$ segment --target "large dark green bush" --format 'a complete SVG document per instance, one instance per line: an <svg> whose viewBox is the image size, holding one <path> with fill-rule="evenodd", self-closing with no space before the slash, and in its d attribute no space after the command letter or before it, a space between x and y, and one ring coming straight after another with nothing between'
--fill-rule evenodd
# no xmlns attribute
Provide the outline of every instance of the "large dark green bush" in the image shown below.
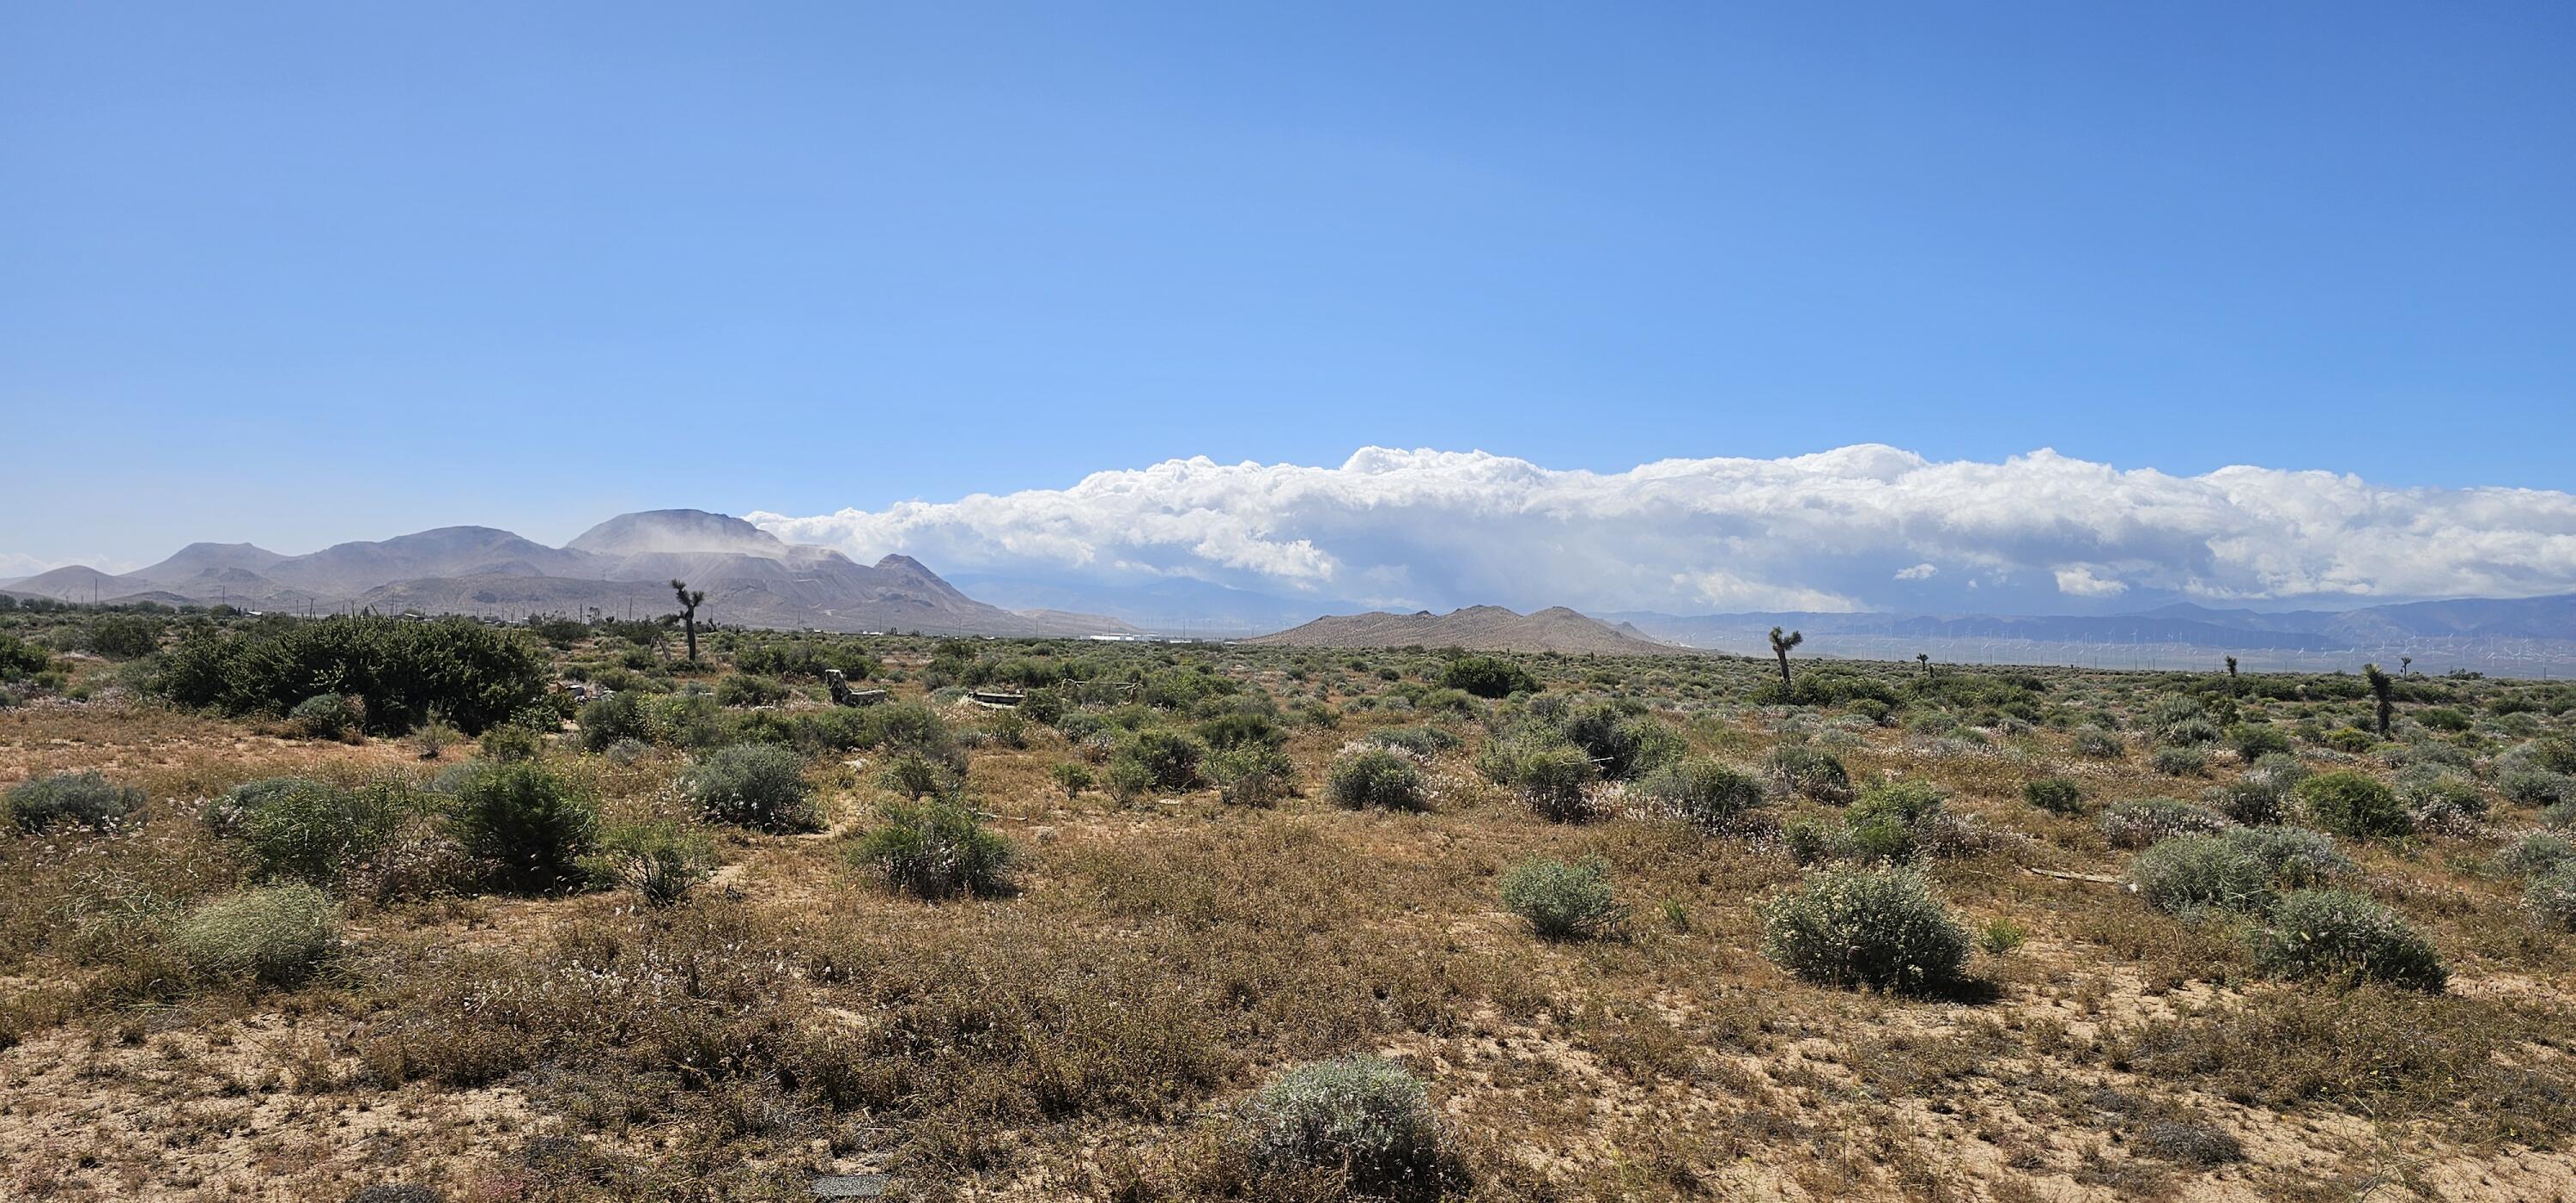
<svg viewBox="0 0 2576 1203"><path fill-rule="evenodd" d="M368 728L378 733L404 733L436 714L472 734L542 702L547 688L548 664L537 643L521 633L462 619L419 621L371 617L337 617L319 620L268 619L229 632L205 632L184 639L166 655L152 686L181 705L216 708L230 714L278 714L316 694L350 694L363 700Z"/></svg>
<svg viewBox="0 0 2576 1203"><path fill-rule="evenodd" d="M1500 896L1505 908L1525 920L1541 938L1561 940L1595 937L1611 933L1627 914L1627 908L1615 901L1606 866L1597 860L1575 865L1545 857L1534 857L1514 864L1501 879Z"/></svg>
<svg viewBox="0 0 2576 1203"><path fill-rule="evenodd" d="M83 633L82 640L87 649L111 660L127 660L149 655L158 649L163 624L157 618L140 614L106 614L92 620Z"/></svg>
<svg viewBox="0 0 2576 1203"><path fill-rule="evenodd" d="M273 986L291 986L307 979L338 957L341 942L338 906L311 885L300 883L236 892L199 905L176 925L171 940L191 972L208 979L242 979Z"/></svg>
<svg viewBox="0 0 2576 1203"><path fill-rule="evenodd" d="M101 773L93 770L76 774L61 773L25 781L11 787L4 798L9 815L21 830L38 833L65 824L97 829L109 827L131 815L144 804L143 790L111 784Z"/></svg>
<svg viewBox="0 0 2576 1203"><path fill-rule="evenodd" d="M1113 759L1134 765L1147 789L1177 791L1195 789L1202 783L1201 767L1208 754L1207 745L1194 735L1164 728L1151 728L1138 732L1132 741L1118 751Z"/></svg>
<svg viewBox="0 0 2576 1203"><path fill-rule="evenodd" d="M50 665L51 658L48 651L13 634L0 632L0 682L18 681L45 672Z"/></svg>
<svg viewBox="0 0 2576 1203"><path fill-rule="evenodd" d="M1333 804L1346 808L1371 808L1421 811L1427 806L1427 794L1416 764L1403 754L1386 748L1365 748L1340 755L1327 770L1326 796Z"/></svg>
<svg viewBox="0 0 2576 1203"><path fill-rule="evenodd" d="M1422 1082L1398 1065L1375 1056L1301 1065L1278 1075L1245 1105L1240 1119L1253 1164L1263 1171L1291 1173L1332 1172L1352 1194L1401 1199L1434 1199L1444 1194L1445 1135Z"/></svg>
<svg viewBox="0 0 2576 1203"><path fill-rule="evenodd" d="M803 776L804 762L794 751L774 745L742 744L719 749L692 766L681 778L682 792L711 820L772 832L812 831L821 828L821 813L812 798L812 788Z"/></svg>
<svg viewBox="0 0 2576 1203"><path fill-rule="evenodd" d="M2333 833L2359 839L2407 834L2413 830L2413 821L2395 791L2378 779L2349 770L2317 774L2300 782L2294 792L2314 826Z"/></svg>
<svg viewBox="0 0 2576 1203"><path fill-rule="evenodd" d="M586 879L580 863L595 847L599 819L596 803L560 776L535 763L475 765L455 779L448 823L464 852L489 864L495 883L511 890L538 892L574 889Z"/></svg>
<svg viewBox="0 0 2576 1203"><path fill-rule="evenodd" d="M590 751L599 753L622 739L651 742L651 725L641 696L632 692L621 691L591 700L582 707L577 720L584 747Z"/></svg>
<svg viewBox="0 0 2576 1203"><path fill-rule="evenodd" d="M2390 909L2365 896L2345 890L2302 890L2285 895L2274 909L2265 928L2254 937L2255 958L2265 971L2284 977L2346 981L2369 980L2437 992L2444 988L2448 975L2432 945Z"/></svg>
<svg viewBox="0 0 2576 1203"><path fill-rule="evenodd" d="M1905 867L1828 869L1812 875L1801 887L1775 898L1765 909L1764 955L1803 979L1834 986L1861 986L1903 992L1937 991L1961 982L1972 945L1971 936L1921 874Z"/></svg>
<svg viewBox="0 0 2576 1203"><path fill-rule="evenodd" d="M1010 889L1007 874L1014 855L1007 839L985 826L972 811L948 801L888 802L880 807L881 822L851 849L851 863L876 873L890 885L926 899L939 899L962 893L983 896L1002 894Z"/></svg>
<svg viewBox="0 0 2576 1203"><path fill-rule="evenodd" d="M1438 682L1445 687L1461 690L1480 698L1497 699L1520 693L1537 693L1542 687L1537 678L1518 664L1494 656L1470 655L1451 661L1442 671Z"/></svg>

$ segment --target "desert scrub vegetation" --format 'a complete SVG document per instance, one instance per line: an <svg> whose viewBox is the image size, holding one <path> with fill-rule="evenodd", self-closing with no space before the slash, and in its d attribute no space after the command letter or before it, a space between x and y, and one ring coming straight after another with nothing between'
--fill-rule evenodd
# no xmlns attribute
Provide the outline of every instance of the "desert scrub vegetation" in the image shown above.
<svg viewBox="0 0 2576 1203"><path fill-rule="evenodd" d="M567 779L540 763L475 764L450 783L449 826L464 852L486 866L492 884L505 890L538 893L578 889L587 880L579 862L594 849L600 819L596 801Z"/></svg>
<svg viewBox="0 0 2576 1203"><path fill-rule="evenodd" d="M2413 832L2413 821L2393 789L2375 778L2345 769L2310 776L2300 781L2292 791L2310 822L2322 830L2357 839L2402 835Z"/></svg>
<svg viewBox="0 0 2576 1203"><path fill-rule="evenodd" d="M1420 770L1411 758L1393 749L1364 747L1343 752L1333 762L1327 774L1325 792L1332 804L1348 809L1422 810L1428 806L1428 794Z"/></svg>
<svg viewBox="0 0 2576 1203"><path fill-rule="evenodd" d="M269 986L292 986L303 982L336 960L342 943L338 905L311 885L297 883L242 891L211 900L196 907L176 924L171 939L188 968L200 977L212 980L246 980Z"/></svg>
<svg viewBox="0 0 2576 1203"><path fill-rule="evenodd" d="M994 896L1010 892L1009 870L1015 854L1008 840L984 825L974 812L952 801L888 801L879 807L879 822L852 847L851 861L892 887L924 899L935 900L957 895Z"/></svg>
<svg viewBox="0 0 2576 1203"><path fill-rule="evenodd" d="M1607 865L1596 858L1575 865L1547 857L1532 857L1510 866L1500 881L1500 898L1504 908L1523 919L1534 934L1551 941L1596 938L1614 934L1630 911L1616 900Z"/></svg>
<svg viewBox="0 0 2576 1203"><path fill-rule="evenodd" d="M1763 909L1762 954L1798 977L1823 985L1913 993L1934 993L1963 983L1972 937L1920 872L1902 867L1863 868L1845 867L1818 871L1799 886L1774 898Z"/></svg>
<svg viewBox="0 0 2576 1203"><path fill-rule="evenodd" d="M1253 1165L1266 1172L1327 1172L1356 1195L1411 1200L1443 1197L1450 1185L1443 1126L1421 1081L1398 1064L1378 1057L1356 1057L1299 1066L1281 1072L1244 1105L1240 1120Z"/></svg>
<svg viewBox="0 0 2576 1203"><path fill-rule="evenodd" d="M523 634L462 619L416 621L371 617L338 617L308 622L283 618L251 622L227 630L193 632L167 653L153 681L156 689L181 705L213 708L232 715L281 714L317 696L342 695L359 698L368 730L380 733L403 733L437 715L472 734L537 705L545 697L546 661L536 642Z"/></svg>
<svg viewBox="0 0 2576 1203"><path fill-rule="evenodd" d="M2340 982L2371 981L2430 991L2442 991L2449 976L2432 944L2391 909L2363 895L2346 890L2295 890L2280 899L2256 939L2256 961L2266 972L2286 977Z"/></svg>
<svg viewBox="0 0 2576 1203"><path fill-rule="evenodd" d="M707 819L772 833L821 830L823 815L813 799L813 789L804 777L804 760L787 748L762 744L741 744L720 748L690 767L681 778L681 789Z"/></svg>
<svg viewBox="0 0 2576 1203"><path fill-rule="evenodd" d="M621 824L608 828L598 841L598 850L581 861L581 866L592 881L615 883L632 889L646 905L657 908L675 907L713 873L717 860L715 845L704 833L668 820Z"/></svg>
<svg viewBox="0 0 2576 1203"><path fill-rule="evenodd" d="M133 815L146 801L141 790L113 783L95 770L78 773L61 773L18 783L0 797L13 823L23 832L43 832L63 826L105 829Z"/></svg>

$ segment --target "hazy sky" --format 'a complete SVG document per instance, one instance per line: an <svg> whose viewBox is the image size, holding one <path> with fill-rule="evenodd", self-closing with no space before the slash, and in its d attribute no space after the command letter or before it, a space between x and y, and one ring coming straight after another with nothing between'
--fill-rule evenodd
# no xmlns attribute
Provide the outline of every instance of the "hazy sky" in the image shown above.
<svg viewBox="0 0 2576 1203"><path fill-rule="evenodd" d="M1864 442L1988 465L2047 446L2074 460L2195 477L2231 463L2355 473L2377 488L2576 485L2576 9L2566 5L1252 5L85 5L0 2L0 572L80 559L139 566L192 539L247 539L283 551L469 521L558 541L612 512L667 504L804 516L1073 486L1088 474L1192 457L1337 468L1363 446L1493 452L1553 469L1619 473L1663 458L1788 457Z"/></svg>

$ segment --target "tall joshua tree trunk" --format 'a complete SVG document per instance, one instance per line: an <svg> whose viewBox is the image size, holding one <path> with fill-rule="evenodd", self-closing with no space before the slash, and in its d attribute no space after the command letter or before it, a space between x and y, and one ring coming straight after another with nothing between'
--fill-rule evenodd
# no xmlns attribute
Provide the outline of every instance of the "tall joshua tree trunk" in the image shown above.
<svg viewBox="0 0 2576 1203"><path fill-rule="evenodd" d="M2364 673L2375 700L2377 734L2383 739L2389 736L2393 707L2393 681L2376 663L2364 665Z"/></svg>
<svg viewBox="0 0 2576 1203"><path fill-rule="evenodd" d="M1789 651L1803 641L1803 632L1789 632L1784 636L1782 628L1775 626L1769 633L1770 644L1778 662L1779 669L1785 689L1791 685L1791 671L1789 665Z"/></svg>
<svg viewBox="0 0 2576 1203"><path fill-rule="evenodd" d="M705 600L705 591L691 591L683 580L674 579L670 582L680 606L684 626L688 659L694 663L698 657L698 651L695 627L695 614L699 605Z"/></svg>

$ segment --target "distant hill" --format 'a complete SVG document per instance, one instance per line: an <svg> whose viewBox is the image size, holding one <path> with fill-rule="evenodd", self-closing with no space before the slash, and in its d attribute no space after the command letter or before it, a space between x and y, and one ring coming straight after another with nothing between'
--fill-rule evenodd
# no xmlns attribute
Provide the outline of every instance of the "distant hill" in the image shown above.
<svg viewBox="0 0 2576 1203"><path fill-rule="evenodd" d="M1473 606L1438 615L1425 611L1407 615L1381 612L1322 617L1295 628L1243 641L1254 645L1371 648L1408 646L1459 647L1479 651L1559 652L1634 655L1687 654L1688 649L1644 638L1561 606L1525 615L1497 606Z"/></svg>
<svg viewBox="0 0 2576 1203"><path fill-rule="evenodd" d="M357 608L515 618L532 614L657 616L675 611L669 581L681 578L708 595L704 619L755 627L1009 635L1129 634L1136 629L1116 619L1054 610L1023 615L966 596L919 562L897 554L868 567L828 548L789 544L739 518L693 510L661 510L612 517L559 549L492 527L449 527L291 556L244 544L197 543L146 569L114 576L82 567L60 568L9 586L20 592L80 601L226 602L251 609Z"/></svg>

